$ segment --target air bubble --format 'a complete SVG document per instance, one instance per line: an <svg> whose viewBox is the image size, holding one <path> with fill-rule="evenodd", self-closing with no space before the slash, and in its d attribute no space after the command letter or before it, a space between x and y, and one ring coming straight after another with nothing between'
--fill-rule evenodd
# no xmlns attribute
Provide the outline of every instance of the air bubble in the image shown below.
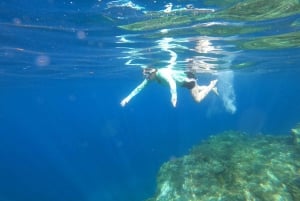
<svg viewBox="0 0 300 201"><path fill-rule="evenodd" d="M41 55L37 57L35 61L36 65L41 67L46 66L50 64L50 58L48 56L44 55Z"/></svg>
<svg viewBox="0 0 300 201"><path fill-rule="evenodd" d="M82 40L86 38L86 33L83 31L78 31L77 34L77 38Z"/></svg>

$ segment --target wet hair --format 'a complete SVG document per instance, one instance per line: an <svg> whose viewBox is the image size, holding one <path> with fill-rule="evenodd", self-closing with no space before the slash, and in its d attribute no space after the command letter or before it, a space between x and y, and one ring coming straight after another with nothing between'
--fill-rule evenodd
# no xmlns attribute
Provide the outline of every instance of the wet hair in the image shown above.
<svg viewBox="0 0 300 201"><path fill-rule="evenodd" d="M188 71L186 71L185 74L186 74L188 78L197 79L197 78L194 72Z"/></svg>

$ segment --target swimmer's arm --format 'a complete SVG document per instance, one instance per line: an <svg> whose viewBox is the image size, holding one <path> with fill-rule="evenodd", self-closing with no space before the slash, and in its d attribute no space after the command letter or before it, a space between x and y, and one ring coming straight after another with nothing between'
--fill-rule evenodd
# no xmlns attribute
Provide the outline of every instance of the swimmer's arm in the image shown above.
<svg viewBox="0 0 300 201"><path fill-rule="evenodd" d="M127 97L122 100L120 104L121 104L122 108L123 107L136 95L148 84L148 80L146 78L142 83L137 86Z"/></svg>
<svg viewBox="0 0 300 201"><path fill-rule="evenodd" d="M174 79L170 76L169 76L167 77L166 78L166 79L170 87L171 99L172 104L175 108L176 107L177 99L177 94L176 83Z"/></svg>

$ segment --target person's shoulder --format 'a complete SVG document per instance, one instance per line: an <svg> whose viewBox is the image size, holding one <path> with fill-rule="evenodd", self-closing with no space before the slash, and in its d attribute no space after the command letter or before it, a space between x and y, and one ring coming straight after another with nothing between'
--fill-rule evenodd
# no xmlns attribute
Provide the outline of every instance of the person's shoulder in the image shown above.
<svg viewBox="0 0 300 201"><path fill-rule="evenodd" d="M157 76L160 77L166 77L172 74L169 68L161 68L157 70Z"/></svg>
<svg viewBox="0 0 300 201"><path fill-rule="evenodd" d="M172 71L172 69L170 68L165 67L163 68L158 68L157 72L164 73L171 73Z"/></svg>

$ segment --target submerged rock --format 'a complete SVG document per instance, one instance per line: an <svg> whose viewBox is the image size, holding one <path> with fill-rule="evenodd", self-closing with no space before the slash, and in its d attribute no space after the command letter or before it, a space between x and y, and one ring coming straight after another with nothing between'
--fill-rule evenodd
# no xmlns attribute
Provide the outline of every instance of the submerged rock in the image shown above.
<svg viewBox="0 0 300 201"><path fill-rule="evenodd" d="M291 136L270 136L266 135L252 136L241 133L233 132L227 132L222 134L214 136L192 149L189 154L181 158L172 160L162 165L159 172L157 180L157 191L155 196L147 201L276 201L300 201L300 151L294 143Z"/></svg>

